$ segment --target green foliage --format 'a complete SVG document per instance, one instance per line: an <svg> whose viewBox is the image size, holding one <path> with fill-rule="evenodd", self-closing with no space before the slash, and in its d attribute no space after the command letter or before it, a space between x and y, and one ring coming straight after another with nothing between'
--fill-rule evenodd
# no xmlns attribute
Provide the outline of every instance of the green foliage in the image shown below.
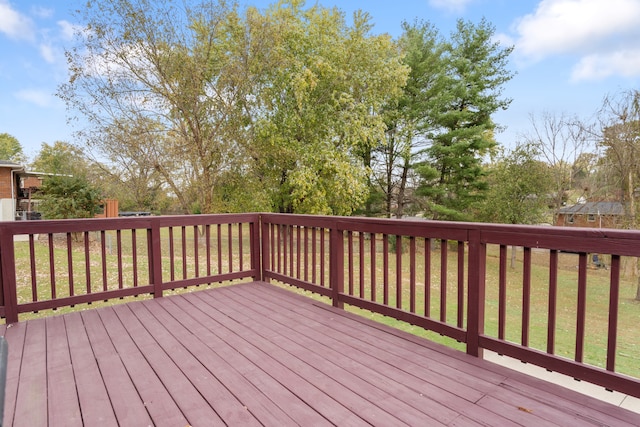
<svg viewBox="0 0 640 427"><path fill-rule="evenodd" d="M269 9L264 18L271 34L278 35L269 56L278 65L264 70L264 81L269 82L257 96L261 106L256 109L255 146L255 171L262 179L272 196L274 210L283 212L349 214L364 202L367 191L367 171L361 162L354 162L354 156L366 150L382 137L384 126L382 118L375 114L386 100L396 94L404 82L407 70L400 62L392 42L388 36L371 36L368 15L359 12L353 15L353 26L348 26L342 13L335 9L326 9L316 6L303 10L303 2L282 2Z"/></svg>
<svg viewBox="0 0 640 427"><path fill-rule="evenodd" d="M80 33L80 44L68 53L72 72L69 83L61 86L58 93L70 108L83 114L93 125L82 135L90 146L114 163L123 182L134 181L134 170L144 171L148 187L160 180L187 213L196 205L201 212L237 211L241 206L265 207L279 211L351 213L366 197L366 168L359 162L352 161L357 152L380 138L385 124L376 113L387 98L394 95L405 81L406 71L388 35L372 36L368 15L358 12L349 26L340 10L315 6L306 8L303 1L281 1L263 12L249 6L243 15L223 1L179 2L117 1L98 0L90 3L80 12L92 31ZM244 191L254 192L247 197L237 197L231 190L241 181ZM313 176L321 188L311 189L305 178ZM230 179L229 172L239 173L238 179Z"/></svg>
<svg viewBox="0 0 640 427"><path fill-rule="evenodd" d="M477 213L477 219L488 222L515 224L534 224L543 222L547 216L549 200L548 196L553 187L553 182L549 170L549 166L537 160L538 152L534 147L527 145L521 145L505 155L489 166L488 181L490 185L486 198Z"/></svg>
<svg viewBox="0 0 640 427"><path fill-rule="evenodd" d="M411 70L401 95L386 104L383 113L387 129L384 138L375 151L372 182L385 194L384 214L401 216L408 210L423 209L425 216L437 219L462 220L471 218L474 205L481 201L487 190L483 161L498 146L493 136L497 127L490 117L498 110L507 108L511 100L501 98L502 86L513 76L507 69L507 59L513 48L503 48L493 41L494 28L484 20L477 24L460 21L448 40L441 37L432 25L424 22L404 23L404 32L398 42L403 55L403 63Z"/></svg>
<svg viewBox="0 0 640 427"><path fill-rule="evenodd" d="M44 180L42 188L42 198L39 208L45 219L82 218L90 218L95 216L99 211L102 198L99 190L91 185L85 178L69 176L50 176Z"/></svg>
<svg viewBox="0 0 640 427"><path fill-rule="evenodd" d="M43 142L39 152L29 167L34 171L56 174L77 175L86 176L89 168L89 161L85 156L83 150L69 143L62 141L57 141L52 145Z"/></svg>
<svg viewBox="0 0 640 427"><path fill-rule="evenodd" d="M23 149L17 138L7 133L0 133L0 160L10 161L16 163L23 163L26 159L26 158L23 152Z"/></svg>
<svg viewBox="0 0 640 427"><path fill-rule="evenodd" d="M431 145L425 149L426 160L416 169L422 179L416 193L423 198L427 212L435 219L468 220L470 208L484 197L487 187L482 166L483 158L492 152L497 144L493 136L496 126L490 117L495 111L508 108L510 100L501 98L503 85L511 79L512 75L507 69L507 59L513 48L503 48L492 39L496 29L483 19L478 25L458 20L457 29L445 47L445 90L440 91L429 111Z"/></svg>
<svg viewBox="0 0 640 427"><path fill-rule="evenodd" d="M404 32L397 44L403 54L403 63L409 70L407 81L400 96L387 102L382 111L386 127L385 136L375 150L376 167L374 169L375 190L380 191L384 194L384 203L383 212L388 216L394 214L398 217L402 217L405 211L405 206L410 200L408 194L410 171L419 160L427 142L431 124L430 115L440 92L445 90L444 44L436 29L430 23L415 23L411 25L405 22L403 26Z"/></svg>
<svg viewBox="0 0 640 427"><path fill-rule="evenodd" d="M79 13L91 31L78 32L78 46L67 52L71 73L69 83L60 86L58 94L70 108L84 116L91 124L80 136L110 162L111 181L132 189L131 202L143 207L148 195L164 193L178 202L183 212L213 212L266 209L282 212L349 214L362 207L371 215L375 201L368 194L384 195L384 213L401 215L408 209L426 208L428 216L461 219L486 190L480 160L494 149L492 113L510 103L501 98L501 86L512 77L505 65L511 49L503 49L491 40L495 31L485 20L476 25L460 21L450 40L443 40L430 24L405 25L405 33L396 44L388 35L374 35L369 15L358 10L349 21L339 9L305 5L303 0L282 0L264 10L249 7L241 11L221 0L167 1L99 0L88 3Z"/></svg>

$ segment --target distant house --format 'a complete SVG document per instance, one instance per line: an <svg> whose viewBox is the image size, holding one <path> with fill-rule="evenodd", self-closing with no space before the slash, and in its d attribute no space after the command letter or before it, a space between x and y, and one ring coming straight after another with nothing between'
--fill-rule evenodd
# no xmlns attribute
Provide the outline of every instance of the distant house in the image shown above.
<svg viewBox="0 0 640 427"><path fill-rule="evenodd" d="M15 219L15 199L18 193L19 183L16 173L25 169L22 166L18 164L6 161L0 161L0 220L5 221Z"/></svg>
<svg viewBox="0 0 640 427"><path fill-rule="evenodd" d="M40 188L45 177L54 175L55 174L27 171L23 165L7 161L0 160L0 221L28 220L41 219L41 215L38 211L39 196ZM119 215L118 208L118 201L113 199L105 199L101 206L101 212L95 217L116 217Z"/></svg>
<svg viewBox="0 0 640 427"><path fill-rule="evenodd" d="M625 215L625 208L623 203L617 202L585 202L561 208L558 212L556 223L555 225L560 226L586 227L597 228L620 228Z"/></svg>
<svg viewBox="0 0 640 427"><path fill-rule="evenodd" d="M12 221L18 219L37 219L33 217L39 215L35 208L36 199L32 199L33 194L37 192L42 183L42 174L29 172L26 171L24 166L12 162L0 160L0 221Z"/></svg>

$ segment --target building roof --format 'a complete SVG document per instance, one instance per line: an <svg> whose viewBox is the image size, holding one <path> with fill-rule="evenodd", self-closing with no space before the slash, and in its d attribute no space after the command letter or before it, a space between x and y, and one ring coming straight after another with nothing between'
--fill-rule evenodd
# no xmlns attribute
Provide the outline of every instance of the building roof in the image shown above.
<svg viewBox="0 0 640 427"><path fill-rule="evenodd" d="M0 167L6 167L14 169L23 169L23 166L17 163L5 160L0 160Z"/></svg>
<svg viewBox="0 0 640 427"><path fill-rule="evenodd" d="M579 203L574 205L561 208L557 213L564 214L570 214L585 215L589 214L604 215L624 215L625 211L623 203L617 202L588 202L584 203Z"/></svg>

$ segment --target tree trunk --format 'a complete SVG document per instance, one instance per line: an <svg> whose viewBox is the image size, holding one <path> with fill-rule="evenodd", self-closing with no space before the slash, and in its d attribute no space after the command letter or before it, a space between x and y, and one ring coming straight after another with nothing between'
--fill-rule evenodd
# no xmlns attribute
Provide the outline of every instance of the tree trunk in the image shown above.
<svg viewBox="0 0 640 427"><path fill-rule="evenodd" d="M406 185L408 177L409 161L406 157L403 166L402 174L398 192L397 201L397 205L396 218L401 219L404 214L404 204Z"/></svg>
<svg viewBox="0 0 640 427"><path fill-rule="evenodd" d="M513 269L515 269L516 265L516 260L517 248L514 244L512 247L511 253L510 266Z"/></svg>

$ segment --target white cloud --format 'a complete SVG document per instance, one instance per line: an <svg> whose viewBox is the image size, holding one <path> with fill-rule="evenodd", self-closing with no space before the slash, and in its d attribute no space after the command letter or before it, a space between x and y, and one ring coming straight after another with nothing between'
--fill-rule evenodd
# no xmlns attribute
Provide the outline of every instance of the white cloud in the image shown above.
<svg viewBox="0 0 640 427"><path fill-rule="evenodd" d="M0 32L5 34L12 39L33 41L35 38L35 33L32 21L27 16L23 15L12 8L10 4L5 0L0 0Z"/></svg>
<svg viewBox="0 0 640 427"><path fill-rule="evenodd" d="M52 96L50 93L43 90L31 89L27 89L16 92L15 95L18 99L32 103L40 107L49 107L52 103Z"/></svg>
<svg viewBox="0 0 640 427"><path fill-rule="evenodd" d="M637 41L640 37L640 0L541 0L533 13L523 16L512 25L517 57L527 62L536 62L552 56L563 55L578 58L571 78L575 81L607 77L613 75L638 75L639 72L636 65Z"/></svg>
<svg viewBox="0 0 640 427"><path fill-rule="evenodd" d="M432 7L445 10L449 12L462 12L470 3L475 0L429 0L429 3Z"/></svg>
<svg viewBox="0 0 640 427"><path fill-rule="evenodd" d="M515 26L518 36L518 49L521 54L537 59L554 54L588 50L593 44L600 45L603 41L621 34L637 32L640 19L640 3L636 0L542 0L535 13L524 16Z"/></svg>
<svg viewBox="0 0 640 427"><path fill-rule="evenodd" d="M40 53L44 60L48 63L52 64L56 62L56 53L54 48L48 43L41 43L39 47Z"/></svg>
<svg viewBox="0 0 640 427"><path fill-rule="evenodd" d="M39 6L35 6L31 8L31 13L36 16L40 18L49 18L54 15L54 10L50 8L47 8Z"/></svg>
<svg viewBox="0 0 640 427"><path fill-rule="evenodd" d="M571 80L574 82L593 80L600 80L615 75L627 77L640 76L640 48L634 49L622 50L606 54L598 54L588 55L582 58L572 70Z"/></svg>
<svg viewBox="0 0 640 427"><path fill-rule="evenodd" d="M62 40L68 41L72 40L76 32L83 28L79 25L75 25L65 20L61 20L57 22L59 27Z"/></svg>

